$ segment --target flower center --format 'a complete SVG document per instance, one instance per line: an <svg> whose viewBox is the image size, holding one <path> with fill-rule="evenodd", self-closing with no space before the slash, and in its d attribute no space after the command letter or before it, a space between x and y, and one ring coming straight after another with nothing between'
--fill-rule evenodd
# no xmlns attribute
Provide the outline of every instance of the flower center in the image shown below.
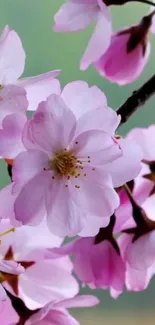
<svg viewBox="0 0 155 325"><path fill-rule="evenodd" d="M67 177L68 176L75 176L77 172L76 171L76 164L77 160L73 153L65 149L56 153L54 159L50 161L50 166L58 175Z"/></svg>

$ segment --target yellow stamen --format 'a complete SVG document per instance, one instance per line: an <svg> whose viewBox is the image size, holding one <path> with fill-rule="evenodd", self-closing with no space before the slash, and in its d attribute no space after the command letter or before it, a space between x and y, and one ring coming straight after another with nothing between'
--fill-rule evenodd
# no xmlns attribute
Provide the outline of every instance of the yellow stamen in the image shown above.
<svg viewBox="0 0 155 325"><path fill-rule="evenodd" d="M15 232L16 228L12 228L2 233L0 233L0 237L2 237L12 232Z"/></svg>

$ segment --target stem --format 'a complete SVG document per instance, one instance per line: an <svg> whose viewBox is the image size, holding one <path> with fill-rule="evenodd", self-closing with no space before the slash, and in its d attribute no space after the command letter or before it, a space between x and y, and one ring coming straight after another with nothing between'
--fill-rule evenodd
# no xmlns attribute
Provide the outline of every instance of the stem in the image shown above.
<svg viewBox="0 0 155 325"><path fill-rule="evenodd" d="M136 0L136 2L139 2L147 4L155 7L155 3L150 2L152 1L146 0Z"/></svg>
<svg viewBox="0 0 155 325"><path fill-rule="evenodd" d="M143 3L148 5L153 6L155 7L155 3L151 2L153 1L147 0L102 0L107 6L116 5L116 6L121 5L123 5L129 2L136 2Z"/></svg>
<svg viewBox="0 0 155 325"><path fill-rule="evenodd" d="M137 90L133 92L133 94L126 100L124 104L117 109L117 114L121 116L121 120L120 125L121 125L126 122L133 113L137 111L138 108L145 104L145 103L149 98L155 94L155 73L144 85Z"/></svg>

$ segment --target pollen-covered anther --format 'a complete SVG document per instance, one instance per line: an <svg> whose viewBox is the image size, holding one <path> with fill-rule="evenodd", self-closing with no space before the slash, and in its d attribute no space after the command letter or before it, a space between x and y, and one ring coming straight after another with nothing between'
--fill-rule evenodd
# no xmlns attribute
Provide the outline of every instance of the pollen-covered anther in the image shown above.
<svg viewBox="0 0 155 325"><path fill-rule="evenodd" d="M79 185L75 185L75 188L80 189L80 186Z"/></svg>
<svg viewBox="0 0 155 325"><path fill-rule="evenodd" d="M51 171L52 170L54 170L57 175L67 177L65 178L70 179L70 176L75 176L77 175L76 166L77 160L74 154L71 152L65 149L58 152L56 152L55 156L49 163Z"/></svg>
<svg viewBox="0 0 155 325"><path fill-rule="evenodd" d="M5 279L4 275L0 272L0 283L3 283Z"/></svg>

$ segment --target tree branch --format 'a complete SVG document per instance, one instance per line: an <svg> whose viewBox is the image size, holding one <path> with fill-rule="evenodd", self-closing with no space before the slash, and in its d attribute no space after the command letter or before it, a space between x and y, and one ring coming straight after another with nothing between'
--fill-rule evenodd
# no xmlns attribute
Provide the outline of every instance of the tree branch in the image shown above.
<svg viewBox="0 0 155 325"><path fill-rule="evenodd" d="M133 92L133 94L127 99L123 105L118 108L116 112L117 112L118 115L121 115L121 120L120 125L121 125L126 122L133 113L140 107L145 104L145 103L149 98L155 94L155 75L153 75L144 85L137 90Z"/></svg>

